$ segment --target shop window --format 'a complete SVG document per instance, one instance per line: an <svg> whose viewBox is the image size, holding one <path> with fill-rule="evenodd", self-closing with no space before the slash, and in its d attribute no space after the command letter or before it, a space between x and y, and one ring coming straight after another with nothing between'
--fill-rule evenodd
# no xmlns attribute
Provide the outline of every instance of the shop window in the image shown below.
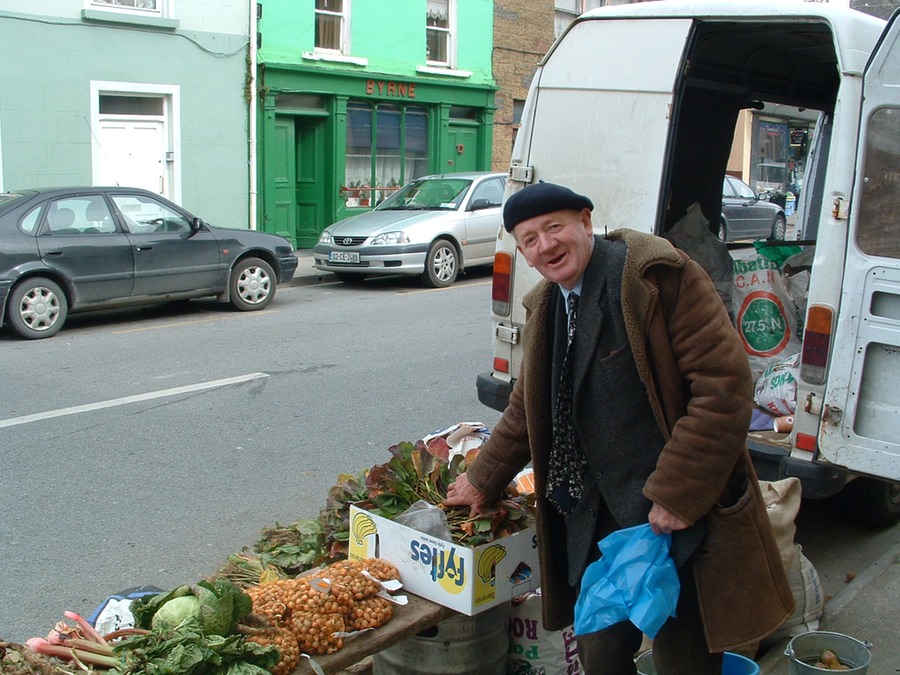
<svg viewBox="0 0 900 675"><path fill-rule="evenodd" d="M308 94L284 93L276 95L276 108L281 109L310 110L315 110L320 111L325 110L325 100L323 96Z"/></svg>
<svg viewBox="0 0 900 675"><path fill-rule="evenodd" d="M900 164L900 108L882 108L874 112L870 118L867 129L864 166L864 176L860 197L860 208L857 229L857 243L864 253L875 256L900 258L900 240L896 235L900 220L896 207L900 194L900 172L897 168Z"/></svg>
<svg viewBox="0 0 900 675"><path fill-rule="evenodd" d="M315 0L315 49L345 53L345 41L344 37L346 33L345 20L350 0Z"/></svg>
<svg viewBox="0 0 900 675"><path fill-rule="evenodd" d="M375 106L360 102L350 102L348 106L347 147L345 178L341 192L348 206L368 206L385 198L408 181L426 174L428 167L427 111L419 106L400 106L392 104L379 104Z"/></svg>
<svg viewBox="0 0 900 675"><path fill-rule="evenodd" d="M514 148L519 129L521 128L522 118L524 110L525 101L521 99L514 99L513 102L512 131L511 146L511 150Z"/></svg>
<svg viewBox="0 0 900 675"><path fill-rule="evenodd" d="M776 194L785 192L787 188L788 172L787 160L789 140L788 125L786 121L767 120L757 118L753 149L754 155L757 159L755 165L752 169L752 179L751 184L757 193L764 192Z"/></svg>
<svg viewBox="0 0 900 675"><path fill-rule="evenodd" d="M480 109L466 106L451 106L449 112L449 117L454 120L460 120L477 121L478 115Z"/></svg>
<svg viewBox="0 0 900 675"><path fill-rule="evenodd" d="M451 4L453 0L427 0L426 27L426 61L427 65L452 66L451 53L452 49L451 30Z"/></svg>

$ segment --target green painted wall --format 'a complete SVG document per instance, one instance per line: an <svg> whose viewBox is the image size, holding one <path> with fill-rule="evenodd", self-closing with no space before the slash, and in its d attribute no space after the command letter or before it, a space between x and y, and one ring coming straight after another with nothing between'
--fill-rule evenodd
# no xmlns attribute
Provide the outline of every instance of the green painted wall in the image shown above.
<svg viewBox="0 0 900 675"><path fill-rule="evenodd" d="M284 235L303 248L313 246L325 225L370 208L348 206L339 189L347 181L347 146L348 104L416 106L426 112L428 119L427 173L490 169L495 85L491 69L493 37L493 0L456 0L451 65L450 69L429 68L427 73L420 70L426 63L426 0L349 0L349 46L338 60L315 57L315 0L262 0L263 12L259 25L262 46L258 57L262 65L259 128L259 221L261 229ZM310 133L312 124L322 144L315 177L301 178L302 164L309 153L299 134ZM321 101L320 109L292 109L283 94L313 95ZM317 196L315 215L309 205L310 194ZM398 179L407 181L422 174L404 176L401 168ZM292 200L291 183L296 183L296 200ZM466 119L455 119L451 111L459 111ZM353 174L358 174L358 155Z"/></svg>
<svg viewBox="0 0 900 675"><path fill-rule="evenodd" d="M351 0L349 56L369 59L365 71L407 76L416 76L416 67L426 63L426 0ZM302 58L302 52L314 50L314 0L262 0L263 14L259 27L263 39L260 59L267 62L287 64L316 63ZM455 69L473 73L465 81L471 84L492 84L491 57L493 41L493 0L456 0L456 54ZM361 68L355 65L327 63L328 67L353 71Z"/></svg>
<svg viewBox="0 0 900 675"><path fill-rule="evenodd" d="M238 228L248 228L249 188L247 131L248 109L245 96L247 36L104 24L76 18L16 15L0 10L0 155L4 189L59 185L88 185L92 184L94 134L91 127L91 81L178 86L180 102L180 154L176 179L180 179L180 203L213 224Z"/></svg>

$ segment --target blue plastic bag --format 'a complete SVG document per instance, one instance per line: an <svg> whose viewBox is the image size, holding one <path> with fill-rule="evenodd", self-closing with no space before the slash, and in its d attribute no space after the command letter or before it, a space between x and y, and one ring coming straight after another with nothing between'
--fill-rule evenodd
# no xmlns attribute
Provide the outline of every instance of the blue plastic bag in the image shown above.
<svg viewBox="0 0 900 675"><path fill-rule="evenodd" d="M649 524L618 530L597 543L603 556L587 568L583 577L579 596L576 603L574 629L576 636L601 630L621 621L629 620L647 636L653 638L668 618L674 616L680 588L676 567L669 554L671 535L655 535Z"/></svg>

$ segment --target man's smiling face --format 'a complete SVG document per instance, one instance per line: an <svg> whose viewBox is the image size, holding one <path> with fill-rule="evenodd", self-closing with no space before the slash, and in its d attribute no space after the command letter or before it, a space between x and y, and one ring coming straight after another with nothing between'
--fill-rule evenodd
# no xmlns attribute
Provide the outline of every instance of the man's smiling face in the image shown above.
<svg viewBox="0 0 900 675"><path fill-rule="evenodd" d="M568 289L572 289L583 275L593 252L593 232L590 209L564 210L533 217L517 224L513 230L518 249L524 256L528 265L536 269L543 277Z"/></svg>

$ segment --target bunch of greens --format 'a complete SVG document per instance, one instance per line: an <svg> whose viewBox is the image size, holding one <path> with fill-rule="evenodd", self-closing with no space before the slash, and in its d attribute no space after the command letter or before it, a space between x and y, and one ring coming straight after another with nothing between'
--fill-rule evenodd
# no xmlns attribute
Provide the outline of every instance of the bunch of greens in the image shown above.
<svg viewBox="0 0 900 675"><path fill-rule="evenodd" d="M355 502L358 506L391 520L421 499L445 511L453 540L465 546L476 546L524 529L530 525L530 511L525 498L509 487L503 498L495 504L493 510L487 513L471 516L469 507L447 507L443 503L449 485L468 467L461 454L445 460L442 453L420 441L415 444L404 442L390 447L391 461L371 468L366 478L367 500Z"/></svg>
<svg viewBox="0 0 900 675"><path fill-rule="evenodd" d="M184 620L175 630L154 630L144 635L137 635L126 638L113 647L121 657L123 663L112 672L122 675L268 675L279 660L278 649L273 646L265 647L247 640L241 635L214 635L207 633L197 618Z"/></svg>
<svg viewBox="0 0 900 675"><path fill-rule="evenodd" d="M245 548L242 552L229 555L222 567L215 573L214 578L226 578L242 588L257 585L266 581L285 578L289 575L277 564L270 561L264 562L258 554L249 551Z"/></svg>
<svg viewBox="0 0 900 675"><path fill-rule="evenodd" d="M349 551L350 521L350 506L361 502L368 498L368 490L366 486L366 478L368 470L353 474L345 473L339 474L337 482L331 487L327 494L325 506L320 512L319 521L323 527L328 563L347 558Z"/></svg>
<svg viewBox="0 0 900 675"><path fill-rule="evenodd" d="M530 525L531 511L525 498L511 487L491 512L472 518L467 507L445 507L443 503L448 487L467 467L478 453L472 450L465 458L458 455L448 459L449 447L443 437L435 437L427 444L421 440L416 443L402 442L390 447L391 461L354 474L342 473L327 494L326 502L317 519L301 519L290 525L278 524L264 529L252 552L233 556L218 574L244 585L258 583L261 576L296 575L313 568L347 558L350 532L350 506L354 504L391 520L421 499L446 511L453 539L465 546L476 546L524 529Z"/></svg>
<svg viewBox="0 0 900 675"><path fill-rule="evenodd" d="M254 551L259 555L260 564L264 567L272 566L291 576L320 565L325 561L325 531L319 519L301 519L289 525L283 525L277 522L273 527L264 528L261 533L261 537L254 547Z"/></svg>

